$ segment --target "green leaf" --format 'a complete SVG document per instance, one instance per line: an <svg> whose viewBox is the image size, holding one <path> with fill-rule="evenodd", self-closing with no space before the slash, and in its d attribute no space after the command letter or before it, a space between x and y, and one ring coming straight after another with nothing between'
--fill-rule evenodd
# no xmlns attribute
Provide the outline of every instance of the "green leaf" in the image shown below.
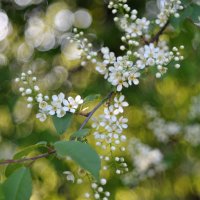
<svg viewBox="0 0 200 200"><path fill-rule="evenodd" d="M170 21L170 22L175 29L178 30L179 30L182 25L184 21L184 20L188 18L192 15L193 9L191 6L187 6L184 10L180 12L180 17L176 18L177 17L172 17Z"/></svg>
<svg viewBox="0 0 200 200"><path fill-rule="evenodd" d="M30 172L28 168L22 167L16 171L7 179L3 185L3 187L5 195L5 199L8 200L30 200L30 198L32 191L32 182Z"/></svg>
<svg viewBox="0 0 200 200"><path fill-rule="evenodd" d="M190 17L194 24L195 23L200 23L200 6L196 4L193 4L192 7L193 11Z"/></svg>
<svg viewBox="0 0 200 200"><path fill-rule="evenodd" d="M101 164L100 159L98 155L94 149L92 147L85 143L83 143L76 141L62 141L54 143L54 146L59 156L69 156L83 168L86 170L88 170L98 181L99 177L99 173Z"/></svg>
<svg viewBox="0 0 200 200"><path fill-rule="evenodd" d="M90 129L82 129L80 130L79 130L72 134L71 137L74 137L78 138L87 136L89 133Z"/></svg>
<svg viewBox="0 0 200 200"><path fill-rule="evenodd" d="M189 19L195 24L196 24L200 23L200 18L199 20L200 14L200 6L196 4L190 4L189 6L188 4L184 10L180 12L180 17L178 18L172 17L170 23L171 21L172 26L176 29L180 29L180 28L185 20L188 19Z"/></svg>
<svg viewBox="0 0 200 200"><path fill-rule="evenodd" d="M94 94L90 95L86 97L85 96L84 103L85 103L95 100L99 99L101 96L100 94Z"/></svg>
<svg viewBox="0 0 200 200"><path fill-rule="evenodd" d="M6 167L5 173L6 177L10 176L13 172L20 168L24 166L24 164L22 163L14 163L16 164L11 164Z"/></svg>
<svg viewBox="0 0 200 200"><path fill-rule="evenodd" d="M0 200L5 200L5 197L2 184L0 184Z"/></svg>
<svg viewBox="0 0 200 200"><path fill-rule="evenodd" d="M60 135L64 133L70 125L72 121L73 114L68 112L64 117L60 118L59 118L55 116L52 117L54 125L58 134Z"/></svg>

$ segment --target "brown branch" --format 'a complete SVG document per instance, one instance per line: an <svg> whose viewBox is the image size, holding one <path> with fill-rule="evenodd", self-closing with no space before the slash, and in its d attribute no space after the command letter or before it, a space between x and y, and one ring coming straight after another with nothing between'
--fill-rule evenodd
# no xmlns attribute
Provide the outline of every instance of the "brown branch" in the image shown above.
<svg viewBox="0 0 200 200"><path fill-rule="evenodd" d="M90 112L86 113L82 112L78 112L77 115L84 116L85 117L89 117L87 116L91 113Z"/></svg>
<svg viewBox="0 0 200 200"><path fill-rule="evenodd" d="M56 151L54 150L52 150L48 152L43 154L38 155L33 157L27 158L17 159L13 159L7 160L0 162L0 165L13 164L17 163L21 163L29 161L34 161L41 158L44 158L56 153Z"/></svg>
<svg viewBox="0 0 200 200"><path fill-rule="evenodd" d="M80 130L84 128L84 127L90 119L92 116L98 109L100 107L108 100L111 98L114 92L113 91L109 92L109 93L102 101L97 104L91 112L90 111L87 117L81 125L79 129Z"/></svg>
<svg viewBox="0 0 200 200"><path fill-rule="evenodd" d="M67 71L71 74L76 73L83 70L84 68L84 67L80 65L80 66L70 69Z"/></svg>
<svg viewBox="0 0 200 200"><path fill-rule="evenodd" d="M153 36L149 42L146 43L148 44L156 42L158 42L159 38L163 33L169 24L169 19L162 28L156 33L154 37Z"/></svg>

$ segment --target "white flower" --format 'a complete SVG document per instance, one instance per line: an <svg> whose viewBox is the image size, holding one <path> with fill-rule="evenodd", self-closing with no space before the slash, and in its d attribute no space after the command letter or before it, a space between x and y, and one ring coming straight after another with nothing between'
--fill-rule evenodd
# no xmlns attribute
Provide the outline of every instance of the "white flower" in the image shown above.
<svg viewBox="0 0 200 200"><path fill-rule="evenodd" d="M105 119L111 119L114 123L117 119L117 118L114 112L114 106L110 105L112 106L107 107L109 108L104 108L104 115Z"/></svg>
<svg viewBox="0 0 200 200"><path fill-rule="evenodd" d="M104 178L103 177L100 181L101 185L105 185L107 182L108 181Z"/></svg>
<svg viewBox="0 0 200 200"><path fill-rule="evenodd" d="M143 60L137 60L136 63L137 68L142 69L144 69L146 64L146 63L145 59L141 59Z"/></svg>
<svg viewBox="0 0 200 200"><path fill-rule="evenodd" d="M64 99L63 104L66 105L62 108L66 111L68 111L72 113L76 113L75 112L78 107L78 104L74 99L73 97L68 97L68 100Z"/></svg>
<svg viewBox="0 0 200 200"><path fill-rule="evenodd" d="M62 93L58 94L60 95L54 95L52 96L52 100L51 104L59 108L60 108L63 101L65 97L66 96Z"/></svg>
<svg viewBox="0 0 200 200"><path fill-rule="evenodd" d="M33 97L28 97L27 100L27 102L33 102Z"/></svg>
<svg viewBox="0 0 200 200"><path fill-rule="evenodd" d="M77 95L75 98L75 102L78 104L82 104L83 102L83 98L82 100L80 95Z"/></svg>
<svg viewBox="0 0 200 200"><path fill-rule="evenodd" d="M36 97L36 101L39 103L43 101L43 96L40 92Z"/></svg>
<svg viewBox="0 0 200 200"><path fill-rule="evenodd" d="M20 92L24 92L24 88L22 87L20 87L19 90Z"/></svg>
<svg viewBox="0 0 200 200"><path fill-rule="evenodd" d="M149 27L150 21L149 21L144 17L141 19L138 18L136 21L136 22L140 27L142 29L147 30Z"/></svg>
<svg viewBox="0 0 200 200"><path fill-rule="evenodd" d="M57 117L60 118L62 118L64 115L65 117L66 111L62 108L58 109L57 108L56 114L57 112Z"/></svg>
<svg viewBox="0 0 200 200"><path fill-rule="evenodd" d="M103 115L100 122L100 126L103 127L104 127L104 129L110 132L111 131L112 131L113 124L112 123L115 119L116 121L115 117L110 118L109 116L106 117Z"/></svg>
<svg viewBox="0 0 200 200"><path fill-rule="evenodd" d="M182 10L183 9L182 2L179 0L158 0L157 3L159 8L161 12L159 13L155 22L161 27L163 27L166 23L170 16L170 15L174 15L175 17L179 17L179 14L177 12L178 10Z"/></svg>
<svg viewBox="0 0 200 200"><path fill-rule="evenodd" d="M103 59L104 57L104 62L102 63L109 64L113 64L116 60L115 54L112 52L111 52L107 54L104 54Z"/></svg>
<svg viewBox="0 0 200 200"><path fill-rule="evenodd" d="M189 125L185 127L184 132L185 130L185 134L184 136L185 140L191 144L191 145L196 146L200 144L200 125L198 124L191 124L193 125Z"/></svg>
<svg viewBox="0 0 200 200"><path fill-rule="evenodd" d="M159 149L153 149L147 145L146 145L142 143L137 139L134 139L130 141L129 145L129 149L135 168L137 174L138 172L138 175L148 175L149 170L158 171L163 170L163 166L162 159L163 161L163 156Z"/></svg>
<svg viewBox="0 0 200 200"><path fill-rule="evenodd" d="M114 100L115 104L114 102L114 107L118 109L115 109L114 113L117 115L117 114L122 113L123 113L123 107L127 107L128 105L129 104L125 101L123 100L125 99L124 95L120 95L119 98L115 97Z"/></svg>
<svg viewBox="0 0 200 200"><path fill-rule="evenodd" d="M147 58L156 58L156 54L159 52L159 48L155 48L154 44L152 43L148 44L150 45L145 45L144 48L144 57Z"/></svg>
<svg viewBox="0 0 200 200"><path fill-rule="evenodd" d="M48 105L49 104L45 101L41 101L40 103L39 101L39 108L42 110L46 110Z"/></svg>
<svg viewBox="0 0 200 200"><path fill-rule="evenodd" d="M109 52L109 48L107 47L103 47L102 46L101 51L103 54L108 54Z"/></svg>
<svg viewBox="0 0 200 200"><path fill-rule="evenodd" d="M65 171L62 173L66 175L66 179L69 181L70 181L74 182L75 180L75 178L73 174L71 174L73 173L69 171Z"/></svg>
<svg viewBox="0 0 200 200"><path fill-rule="evenodd" d="M117 124L117 125L121 130L124 129L128 128L127 121L128 123L128 119L123 117L122 115L118 120L116 124Z"/></svg>
<svg viewBox="0 0 200 200"><path fill-rule="evenodd" d="M59 108L53 105L48 105L47 108L49 115L55 115L55 114Z"/></svg>
<svg viewBox="0 0 200 200"><path fill-rule="evenodd" d="M31 94L32 93L32 89L28 88L29 89L26 89L25 93L27 94Z"/></svg>
<svg viewBox="0 0 200 200"><path fill-rule="evenodd" d="M152 58L148 58L146 62L147 65L149 66L153 66L155 64L155 60Z"/></svg>
<svg viewBox="0 0 200 200"><path fill-rule="evenodd" d="M143 35L142 34L141 27L134 23L133 23L128 27L127 27L126 31L130 34L131 34L132 37L135 37Z"/></svg>
<svg viewBox="0 0 200 200"><path fill-rule="evenodd" d="M47 118L46 114L41 112L42 113L38 113L36 114L36 118L37 118L42 122L44 122Z"/></svg>
<svg viewBox="0 0 200 200"><path fill-rule="evenodd" d="M128 77L128 81L129 85L132 85L132 82L134 85L138 85L139 83L138 77L140 77L140 73L138 72L131 72L129 76Z"/></svg>
<svg viewBox="0 0 200 200"><path fill-rule="evenodd" d="M92 128L96 129L97 131L99 129L100 125L99 120L96 118L92 118L93 122L92 124Z"/></svg>
<svg viewBox="0 0 200 200"><path fill-rule="evenodd" d="M39 91L40 90L39 86L35 85L34 88L35 91Z"/></svg>
<svg viewBox="0 0 200 200"><path fill-rule="evenodd" d="M108 75L108 69L106 68L106 64L103 62L98 62L96 66L96 69L100 74L105 75L105 79L107 79Z"/></svg>

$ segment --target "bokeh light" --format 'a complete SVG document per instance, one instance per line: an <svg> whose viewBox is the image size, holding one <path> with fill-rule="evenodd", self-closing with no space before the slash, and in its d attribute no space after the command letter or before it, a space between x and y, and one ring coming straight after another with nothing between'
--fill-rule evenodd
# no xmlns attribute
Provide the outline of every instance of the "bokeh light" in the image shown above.
<svg viewBox="0 0 200 200"><path fill-rule="evenodd" d="M9 20L7 15L4 11L0 10L0 41L4 40L7 36L9 33Z"/></svg>
<svg viewBox="0 0 200 200"><path fill-rule="evenodd" d="M60 10L56 15L54 20L55 28L59 31L64 32L69 30L72 26L74 22L74 16L72 12L70 10L66 9L64 10Z"/></svg>
<svg viewBox="0 0 200 200"><path fill-rule="evenodd" d="M74 14L74 26L80 28L87 28L91 25L92 21L92 18L90 14L87 10L84 9L81 9L77 10Z"/></svg>

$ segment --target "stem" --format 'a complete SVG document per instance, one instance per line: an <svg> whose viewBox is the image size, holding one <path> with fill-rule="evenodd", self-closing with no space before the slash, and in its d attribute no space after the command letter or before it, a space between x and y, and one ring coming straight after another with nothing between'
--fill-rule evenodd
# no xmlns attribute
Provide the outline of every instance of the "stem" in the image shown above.
<svg viewBox="0 0 200 200"><path fill-rule="evenodd" d="M80 66L70 69L69 72L71 74L76 73L83 70L84 68L84 67L80 65Z"/></svg>
<svg viewBox="0 0 200 200"><path fill-rule="evenodd" d="M0 162L0 165L11 164L17 163L21 163L29 161L34 161L41 158L44 158L56 153L56 151L54 150L52 150L46 153L42 154L41 154L37 156L33 157L20 159L15 159L17 160L13 159L7 160Z"/></svg>
<svg viewBox="0 0 200 200"><path fill-rule="evenodd" d="M156 42L158 42L159 38L163 33L169 24L169 19L165 24L156 34L148 43L147 41L148 44Z"/></svg>
<svg viewBox="0 0 200 200"><path fill-rule="evenodd" d="M102 101L97 104L91 112L90 111L87 117L81 125L79 129L80 130L84 128L84 127L90 119L92 116L98 109L100 107L105 103L105 101L109 100L112 96L114 92L112 90Z"/></svg>

